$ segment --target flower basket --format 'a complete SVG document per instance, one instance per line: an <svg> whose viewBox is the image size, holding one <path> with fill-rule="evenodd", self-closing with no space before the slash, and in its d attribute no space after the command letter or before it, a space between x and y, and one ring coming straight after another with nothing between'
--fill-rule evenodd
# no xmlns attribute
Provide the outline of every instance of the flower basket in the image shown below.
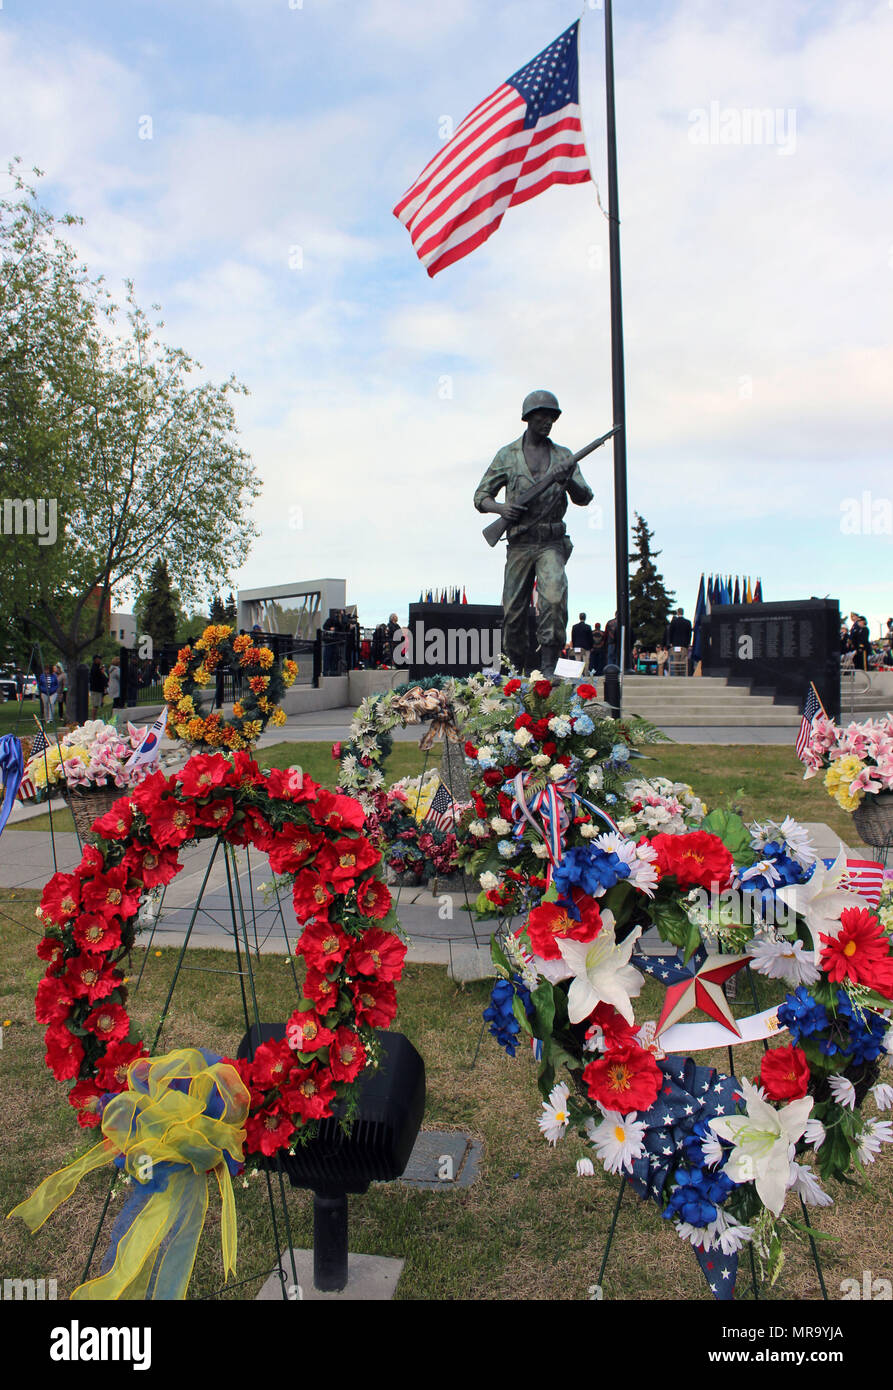
<svg viewBox="0 0 893 1390"><path fill-rule="evenodd" d="M71 811L80 840L94 843L98 837L92 832L91 827L95 819L105 814L117 800L128 794L128 788L121 788L113 785L104 787L96 786L85 791L75 787L65 787L65 798Z"/></svg>
<svg viewBox="0 0 893 1390"><path fill-rule="evenodd" d="M865 844L883 848L893 845L893 791L881 791L875 794L865 795L860 804L853 812L853 823Z"/></svg>

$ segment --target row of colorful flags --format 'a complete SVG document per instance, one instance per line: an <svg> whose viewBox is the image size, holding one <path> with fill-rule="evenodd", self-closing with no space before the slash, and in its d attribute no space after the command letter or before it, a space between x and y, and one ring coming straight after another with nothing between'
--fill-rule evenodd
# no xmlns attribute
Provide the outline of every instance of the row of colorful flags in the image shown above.
<svg viewBox="0 0 893 1390"><path fill-rule="evenodd" d="M708 613L712 605L729 604L746 604L763 602L761 579L757 578L755 585L752 585L750 577L734 577L734 585L732 576L711 576L707 582L705 596ZM702 574L701 585L704 582Z"/></svg>
<svg viewBox="0 0 893 1390"><path fill-rule="evenodd" d="M430 589L420 592L418 603L468 604L465 587L453 586L445 589Z"/></svg>

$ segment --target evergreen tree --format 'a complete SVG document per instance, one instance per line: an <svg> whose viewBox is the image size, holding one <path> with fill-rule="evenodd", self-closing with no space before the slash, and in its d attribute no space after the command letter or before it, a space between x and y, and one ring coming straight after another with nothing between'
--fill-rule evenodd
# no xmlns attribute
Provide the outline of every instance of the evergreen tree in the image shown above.
<svg viewBox="0 0 893 1390"><path fill-rule="evenodd" d="M225 621L235 627L237 623L237 603L231 590L226 600L225 611Z"/></svg>
<svg viewBox="0 0 893 1390"><path fill-rule="evenodd" d="M222 600L219 594L215 594L212 600L210 610L210 622L217 625L227 623L227 618L226 609Z"/></svg>
<svg viewBox="0 0 893 1390"><path fill-rule="evenodd" d="M170 576L165 560L159 559L153 565L147 590L135 604L138 637L146 632L151 638L156 649L175 641L180 614L179 609L178 594L172 589Z"/></svg>
<svg viewBox="0 0 893 1390"><path fill-rule="evenodd" d="M656 569L655 559L661 552L650 549L653 536L644 519L636 512L636 521L632 530L635 547L634 553L630 557L630 566L636 563L637 567L630 580L630 622L633 640L641 643L644 648L651 649L659 642L663 642L671 610L675 600L675 593L666 589L663 577Z"/></svg>

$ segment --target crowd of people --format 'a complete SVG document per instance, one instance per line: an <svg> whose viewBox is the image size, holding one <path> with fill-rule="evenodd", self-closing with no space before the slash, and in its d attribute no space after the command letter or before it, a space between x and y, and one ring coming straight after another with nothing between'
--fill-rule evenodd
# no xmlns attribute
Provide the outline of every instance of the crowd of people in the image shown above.
<svg viewBox="0 0 893 1390"><path fill-rule="evenodd" d="M840 633L840 646L841 656L845 661L852 653L852 663L855 668L866 671L893 667L893 618L887 618L885 634L878 640L872 641L866 616L851 611L849 618L849 627L845 619L841 624Z"/></svg>

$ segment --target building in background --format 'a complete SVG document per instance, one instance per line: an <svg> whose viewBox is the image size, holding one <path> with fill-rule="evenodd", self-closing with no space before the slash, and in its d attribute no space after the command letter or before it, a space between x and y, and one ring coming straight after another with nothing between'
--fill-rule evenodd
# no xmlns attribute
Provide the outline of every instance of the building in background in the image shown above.
<svg viewBox="0 0 893 1390"><path fill-rule="evenodd" d="M331 609L346 608L346 581L342 579L324 578L304 581L299 580L289 584L238 591L238 625L241 630L250 631L257 623L264 632L277 633L311 640L328 617Z"/></svg>

